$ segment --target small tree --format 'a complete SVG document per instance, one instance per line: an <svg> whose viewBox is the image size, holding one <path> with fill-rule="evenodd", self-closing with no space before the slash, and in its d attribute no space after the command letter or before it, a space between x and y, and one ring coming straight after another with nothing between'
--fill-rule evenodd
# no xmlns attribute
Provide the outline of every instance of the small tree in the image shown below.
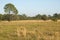
<svg viewBox="0 0 60 40"><path fill-rule="evenodd" d="M16 16L18 12L16 8L13 4L9 3L5 5L4 8L5 14L6 12L9 16L7 20L10 21L11 19L10 14L11 16L11 12L13 12L15 16Z"/></svg>
<svg viewBox="0 0 60 40"><path fill-rule="evenodd" d="M40 20L41 19L41 15L39 14L35 16L35 19Z"/></svg>
<svg viewBox="0 0 60 40"><path fill-rule="evenodd" d="M56 13L52 16L52 20L56 22L57 22L58 18L58 14Z"/></svg>
<svg viewBox="0 0 60 40"><path fill-rule="evenodd" d="M46 20L49 18L45 15L42 15L41 19L45 21Z"/></svg>

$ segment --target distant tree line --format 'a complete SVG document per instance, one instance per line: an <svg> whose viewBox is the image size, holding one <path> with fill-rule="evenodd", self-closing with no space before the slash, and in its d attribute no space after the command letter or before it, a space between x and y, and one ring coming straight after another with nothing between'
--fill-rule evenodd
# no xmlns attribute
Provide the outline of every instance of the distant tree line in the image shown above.
<svg viewBox="0 0 60 40"><path fill-rule="evenodd" d="M60 14L55 13L55 14L52 15L54 16L48 15L49 16L45 15L41 15L39 14L33 17L30 17L24 14L23 15L19 15L9 14L0 14L0 20L4 20L2 21L6 20L9 21L10 18L10 21L15 20L45 20L43 21L50 20L55 21L60 20ZM10 17L9 18L9 16L10 16Z"/></svg>
<svg viewBox="0 0 60 40"><path fill-rule="evenodd" d="M16 20L42 20L46 21L47 20L51 20L55 21L60 20L60 14L56 13L51 16L51 15L46 16L48 15L43 15L37 14L36 16L30 17L24 14L22 15L18 15L18 10L17 9L13 4L9 3L4 6L4 10L5 14L0 14L0 20L6 21L5 20L9 21Z"/></svg>

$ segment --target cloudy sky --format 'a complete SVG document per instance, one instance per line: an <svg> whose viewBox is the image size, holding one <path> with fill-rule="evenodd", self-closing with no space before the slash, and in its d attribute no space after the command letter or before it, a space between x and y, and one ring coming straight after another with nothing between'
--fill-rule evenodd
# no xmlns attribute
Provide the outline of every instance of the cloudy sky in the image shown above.
<svg viewBox="0 0 60 40"><path fill-rule="evenodd" d="M29 16L33 16L38 14L42 14L51 15L55 13L60 13L60 0L0 0L0 13L4 14L2 13L4 13L4 8L5 4L11 3L14 4L17 9L18 9L20 15L21 14L25 14Z"/></svg>

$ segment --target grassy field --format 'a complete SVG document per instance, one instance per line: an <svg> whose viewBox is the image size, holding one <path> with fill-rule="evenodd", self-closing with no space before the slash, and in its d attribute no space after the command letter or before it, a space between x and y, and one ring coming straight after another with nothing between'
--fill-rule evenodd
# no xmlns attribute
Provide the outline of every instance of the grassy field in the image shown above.
<svg viewBox="0 0 60 40"><path fill-rule="evenodd" d="M1 21L0 24L0 40L60 40L60 21L56 22L50 21L46 21L32 20L23 20L21 21L10 21L12 22L5 21Z"/></svg>

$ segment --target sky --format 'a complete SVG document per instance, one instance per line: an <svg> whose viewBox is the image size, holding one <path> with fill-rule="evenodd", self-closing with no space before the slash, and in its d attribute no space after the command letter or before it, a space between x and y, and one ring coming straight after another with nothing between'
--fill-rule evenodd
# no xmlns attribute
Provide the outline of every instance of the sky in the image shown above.
<svg viewBox="0 0 60 40"><path fill-rule="evenodd" d="M4 6L9 3L13 3L11 4L16 5L14 6L18 9L19 13L17 14L22 14L20 15L25 14L29 16L34 16L38 14L44 15L43 14L49 15L53 15L55 13L60 13L60 0L0 0L0 13L4 14Z"/></svg>

